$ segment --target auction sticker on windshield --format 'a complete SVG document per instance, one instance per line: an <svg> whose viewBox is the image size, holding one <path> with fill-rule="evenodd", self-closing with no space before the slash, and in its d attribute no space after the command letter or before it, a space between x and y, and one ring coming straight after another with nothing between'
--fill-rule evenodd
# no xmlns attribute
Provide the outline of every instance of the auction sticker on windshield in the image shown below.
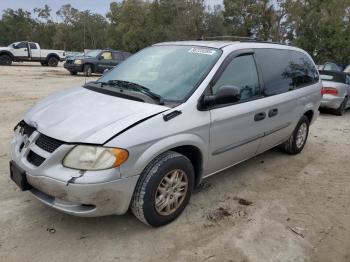
<svg viewBox="0 0 350 262"><path fill-rule="evenodd" d="M197 54L210 55L214 55L216 52L216 50L204 48L192 48L187 52Z"/></svg>

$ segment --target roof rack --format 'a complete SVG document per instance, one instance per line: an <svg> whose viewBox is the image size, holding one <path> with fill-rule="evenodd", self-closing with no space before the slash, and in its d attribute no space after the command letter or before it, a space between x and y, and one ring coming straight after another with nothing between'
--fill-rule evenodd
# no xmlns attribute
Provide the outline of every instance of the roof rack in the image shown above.
<svg viewBox="0 0 350 262"><path fill-rule="evenodd" d="M208 37L202 36L202 38L198 40L236 40L240 41L243 40L248 41L252 41L261 40L255 37L248 37L236 36L232 35L234 36L214 36Z"/></svg>
<svg viewBox="0 0 350 262"><path fill-rule="evenodd" d="M233 36L222 36L204 37L204 36L201 38L197 40L227 40L243 42L250 42L261 43L265 43L274 44L291 46L291 44L289 43L284 43L278 42L266 41L255 37L251 37Z"/></svg>

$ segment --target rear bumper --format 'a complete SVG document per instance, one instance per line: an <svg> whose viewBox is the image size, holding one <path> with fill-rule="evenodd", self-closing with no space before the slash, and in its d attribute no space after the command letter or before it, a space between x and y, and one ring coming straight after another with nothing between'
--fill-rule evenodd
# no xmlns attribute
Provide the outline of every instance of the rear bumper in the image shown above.
<svg viewBox="0 0 350 262"><path fill-rule="evenodd" d="M324 95L321 101L320 107L323 108L338 109L342 103L344 99L344 98L336 96L330 95Z"/></svg>

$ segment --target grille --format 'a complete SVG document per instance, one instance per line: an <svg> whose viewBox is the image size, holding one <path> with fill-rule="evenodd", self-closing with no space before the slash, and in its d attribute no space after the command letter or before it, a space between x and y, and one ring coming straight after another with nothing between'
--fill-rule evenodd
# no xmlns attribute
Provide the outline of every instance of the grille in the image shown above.
<svg viewBox="0 0 350 262"><path fill-rule="evenodd" d="M69 60L71 59L67 60L66 61L67 64L72 64L73 62L73 60Z"/></svg>
<svg viewBox="0 0 350 262"><path fill-rule="evenodd" d="M63 142L55 139L42 134L40 134L40 135L36 141L35 144L42 149L48 152L52 153L59 147L63 144L65 143Z"/></svg>
<svg viewBox="0 0 350 262"><path fill-rule="evenodd" d="M29 137L30 137L32 133L36 130L35 128L29 125L24 121L22 120L18 125L22 127L24 131L24 135L25 134Z"/></svg>
<svg viewBox="0 0 350 262"><path fill-rule="evenodd" d="M35 153L36 152L30 151L27 157L28 162L29 162L35 166L37 166L37 167L41 165L45 160L46 159L42 157Z"/></svg>

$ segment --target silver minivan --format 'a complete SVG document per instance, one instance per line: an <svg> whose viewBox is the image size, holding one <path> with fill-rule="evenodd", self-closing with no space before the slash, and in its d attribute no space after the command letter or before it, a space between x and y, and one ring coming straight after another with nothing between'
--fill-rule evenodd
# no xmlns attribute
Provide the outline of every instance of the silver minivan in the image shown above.
<svg viewBox="0 0 350 262"><path fill-rule="evenodd" d="M321 97L321 84L318 72L312 59L305 51L292 46L255 42L201 41L158 43L137 53L96 81L83 86L55 93L38 103L28 111L15 128L11 147L12 159L10 163L11 179L23 190L28 190L43 203L56 209L73 215L89 217L125 213L130 208L137 218L148 225L161 226L171 222L179 216L189 201L193 189L201 183L202 179L250 158L279 145L290 154L300 153L306 143L310 124L317 118Z"/></svg>

